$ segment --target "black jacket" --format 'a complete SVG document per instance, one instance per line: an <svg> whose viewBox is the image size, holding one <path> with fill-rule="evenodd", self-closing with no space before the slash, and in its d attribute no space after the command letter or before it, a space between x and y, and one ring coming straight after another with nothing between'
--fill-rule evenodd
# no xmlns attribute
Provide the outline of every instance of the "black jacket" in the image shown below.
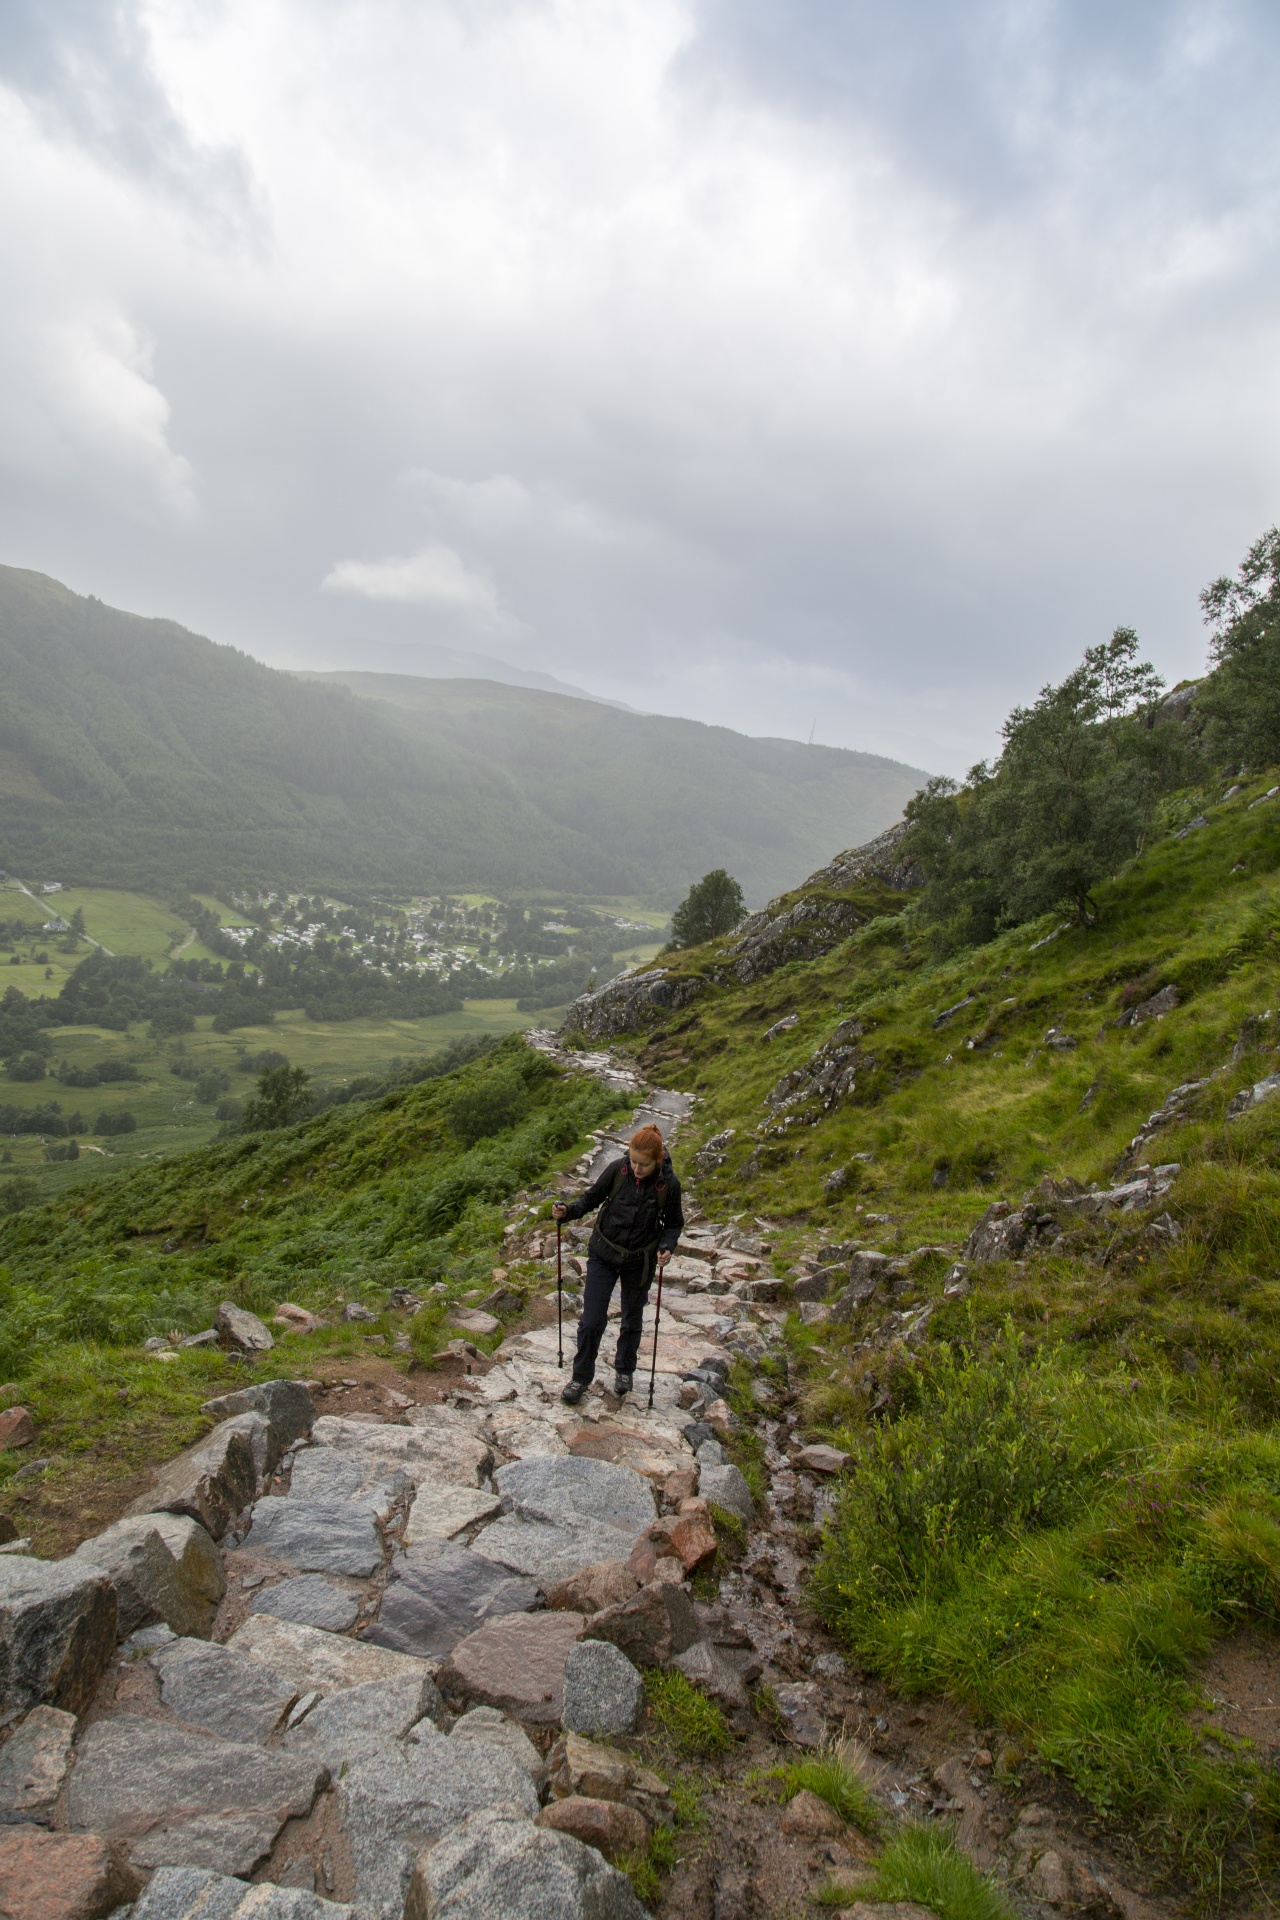
<svg viewBox="0 0 1280 1920"><path fill-rule="evenodd" d="M566 1218L573 1221L602 1206L588 1250L615 1267L648 1251L674 1251L684 1226L680 1183L666 1154L661 1168L638 1182L626 1157L608 1164L588 1191L567 1206ZM626 1173L616 1194L610 1197L620 1166Z"/></svg>

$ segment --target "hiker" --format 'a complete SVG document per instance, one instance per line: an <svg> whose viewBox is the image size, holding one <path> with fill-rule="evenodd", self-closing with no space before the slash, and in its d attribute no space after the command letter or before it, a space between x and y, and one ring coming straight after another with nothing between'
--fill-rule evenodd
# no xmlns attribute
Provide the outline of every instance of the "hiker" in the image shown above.
<svg viewBox="0 0 1280 1920"><path fill-rule="evenodd" d="M631 1135L626 1156L608 1164L589 1190L571 1204L557 1203L552 1210L556 1220L577 1220L598 1207L602 1208L590 1239L584 1293L572 1379L562 1391L561 1399L572 1406L582 1398L591 1382L615 1284L621 1281L621 1322L616 1352L614 1391L619 1397L631 1391L643 1325L643 1313L655 1269L665 1267L684 1227L680 1186L658 1127L647 1124Z"/></svg>

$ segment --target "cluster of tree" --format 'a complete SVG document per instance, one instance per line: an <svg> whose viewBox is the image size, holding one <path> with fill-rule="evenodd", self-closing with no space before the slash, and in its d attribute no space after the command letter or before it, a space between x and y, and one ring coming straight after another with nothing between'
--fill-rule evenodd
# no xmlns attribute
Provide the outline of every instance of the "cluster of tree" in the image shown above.
<svg viewBox="0 0 1280 1920"><path fill-rule="evenodd" d="M1200 597L1212 635L1213 672L1184 695L1162 699L1163 685L1149 663L1139 660L1137 635L1119 627L1108 642L1088 649L1081 664L1059 684L1046 686L1033 706L1015 709L1004 724L1002 752L994 764L979 763L962 783L932 779L906 808L909 829L899 850L926 881L918 909L944 948L972 944L1048 911L1065 909L1086 926L1096 919L1095 888L1143 848L1160 800L1177 789L1206 780L1233 762L1265 767L1280 759L1280 529L1273 528L1252 546L1237 576L1217 579Z"/></svg>
<svg viewBox="0 0 1280 1920"><path fill-rule="evenodd" d="M670 947L677 950L696 946L729 933L743 917L745 905L743 891L739 883L721 867L709 872L693 885L672 916Z"/></svg>
<svg viewBox="0 0 1280 1920"><path fill-rule="evenodd" d="M78 1110L65 1115L59 1102L53 1101L44 1106L25 1108L10 1104L0 1104L0 1134L13 1135L37 1135L60 1138L89 1131L88 1123Z"/></svg>

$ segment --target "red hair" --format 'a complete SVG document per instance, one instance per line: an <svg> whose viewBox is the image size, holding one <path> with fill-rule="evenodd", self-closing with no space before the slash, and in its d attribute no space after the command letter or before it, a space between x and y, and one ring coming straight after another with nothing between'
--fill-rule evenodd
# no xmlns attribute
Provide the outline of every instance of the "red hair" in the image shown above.
<svg viewBox="0 0 1280 1920"><path fill-rule="evenodd" d="M640 1128L630 1137L629 1148L660 1166L663 1160L665 1150L663 1137L657 1126L650 1124Z"/></svg>

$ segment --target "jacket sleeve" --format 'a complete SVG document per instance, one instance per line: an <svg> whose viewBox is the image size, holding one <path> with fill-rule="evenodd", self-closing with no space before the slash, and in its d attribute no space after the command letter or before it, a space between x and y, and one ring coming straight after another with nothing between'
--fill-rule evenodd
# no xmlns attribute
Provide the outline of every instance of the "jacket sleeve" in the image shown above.
<svg viewBox="0 0 1280 1920"><path fill-rule="evenodd" d="M678 1178L673 1174L666 1206L664 1227L659 1239L659 1251L674 1252L685 1225L682 1203L682 1189Z"/></svg>
<svg viewBox="0 0 1280 1920"><path fill-rule="evenodd" d="M609 1163L589 1189L575 1200L568 1204L565 1217L569 1220L576 1220L599 1207L609 1195L618 1168L621 1163L620 1159Z"/></svg>

